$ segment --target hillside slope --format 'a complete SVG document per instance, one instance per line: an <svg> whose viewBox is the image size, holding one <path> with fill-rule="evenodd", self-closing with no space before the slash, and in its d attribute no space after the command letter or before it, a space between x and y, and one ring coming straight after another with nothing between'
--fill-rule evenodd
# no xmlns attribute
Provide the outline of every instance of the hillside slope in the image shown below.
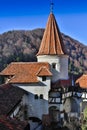
<svg viewBox="0 0 87 130"><path fill-rule="evenodd" d="M13 61L25 61L23 62L30 61L36 61L36 57L35 56L38 51L41 41L41 40L43 36L44 29L34 29L36 30L28 31L23 31L25 30L17 31L10 31L6 32L1 35L0 36L0 71L8 65L6 64L8 64ZM74 71L74 73L78 73L85 72L87 71L87 46L84 45L70 37L65 35L66 34L62 34L63 39L65 46L67 50L67 54L69 55L69 72ZM71 69L72 67L73 69L73 70Z"/></svg>

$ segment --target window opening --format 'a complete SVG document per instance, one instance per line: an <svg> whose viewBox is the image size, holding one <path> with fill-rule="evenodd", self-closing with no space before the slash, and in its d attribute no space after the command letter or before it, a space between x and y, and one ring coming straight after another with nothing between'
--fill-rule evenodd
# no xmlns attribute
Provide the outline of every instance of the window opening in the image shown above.
<svg viewBox="0 0 87 130"><path fill-rule="evenodd" d="M35 94L35 99L38 99L38 96L39 95Z"/></svg>
<svg viewBox="0 0 87 130"><path fill-rule="evenodd" d="M42 81L46 81L46 76L43 76L42 79Z"/></svg>
<svg viewBox="0 0 87 130"><path fill-rule="evenodd" d="M56 68L56 63L53 63L52 66L55 70Z"/></svg>
<svg viewBox="0 0 87 130"><path fill-rule="evenodd" d="M43 99L43 94L40 94L40 99Z"/></svg>

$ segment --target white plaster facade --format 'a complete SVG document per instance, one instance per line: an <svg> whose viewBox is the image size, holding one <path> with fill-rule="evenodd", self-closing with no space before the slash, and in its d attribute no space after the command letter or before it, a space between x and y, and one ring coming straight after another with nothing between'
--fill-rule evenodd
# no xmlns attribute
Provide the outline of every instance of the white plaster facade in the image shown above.
<svg viewBox="0 0 87 130"><path fill-rule="evenodd" d="M24 102L26 102L26 103L28 107L28 116L31 117L39 117L37 118L42 119L42 115L44 114L48 114L49 113L48 110L48 96L49 96L48 94L50 89L51 83L51 77L46 77L46 81L42 81L42 77L38 77L41 82L40 82L36 84L32 83L34 84L12 84L17 86L28 92L27 96ZM38 99L35 99L35 95L39 96L38 97ZM41 100L40 96L43 95L43 97Z"/></svg>
<svg viewBox="0 0 87 130"><path fill-rule="evenodd" d="M37 55L38 62L48 62L51 66L51 71L53 75L52 78L52 82L55 82L60 79L68 79L68 56L66 55L58 55L60 56L56 55L39 55L38 57ZM55 68L53 68L53 66L55 63Z"/></svg>

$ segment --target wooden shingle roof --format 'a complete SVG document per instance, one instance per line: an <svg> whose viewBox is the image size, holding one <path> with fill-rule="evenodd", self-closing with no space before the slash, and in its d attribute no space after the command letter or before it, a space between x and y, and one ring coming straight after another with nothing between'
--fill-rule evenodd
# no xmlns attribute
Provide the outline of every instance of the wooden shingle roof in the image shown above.
<svg viewBox="0 0 87 130"><path fill-rule="evenodd" d="M43 37L40 47L39 51L37 55L59 55L66 54L66 53L63 42L60 31L57 24L55 17L53 13L50 13L46 27Z"/></svg>

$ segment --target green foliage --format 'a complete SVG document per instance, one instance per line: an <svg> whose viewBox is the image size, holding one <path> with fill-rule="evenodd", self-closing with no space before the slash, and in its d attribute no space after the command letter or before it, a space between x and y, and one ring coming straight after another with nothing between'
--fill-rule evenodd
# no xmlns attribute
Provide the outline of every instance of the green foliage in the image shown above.
<svg viewBox="0 0 87 130"><path fill-rule="evenodd" d="M76 74L77 75L83 73L83 71L81 67L76 67L74 64L74 60L73 62L69 61L69 68L68 66L69 70L69 73L72 74Z"/></svg>
<svg viewBox="0 0 87 130"><path fill-rule="evenodd" d="M87 120L87 106L84 110L84 119Z"/></svg>
<svg viewBox="0 0 87 130"><path fill-rule="evenodd" d="M84 119L82 125L82 130L87 130L87 106L84 110L83 115L84 113Z"/></svg>

